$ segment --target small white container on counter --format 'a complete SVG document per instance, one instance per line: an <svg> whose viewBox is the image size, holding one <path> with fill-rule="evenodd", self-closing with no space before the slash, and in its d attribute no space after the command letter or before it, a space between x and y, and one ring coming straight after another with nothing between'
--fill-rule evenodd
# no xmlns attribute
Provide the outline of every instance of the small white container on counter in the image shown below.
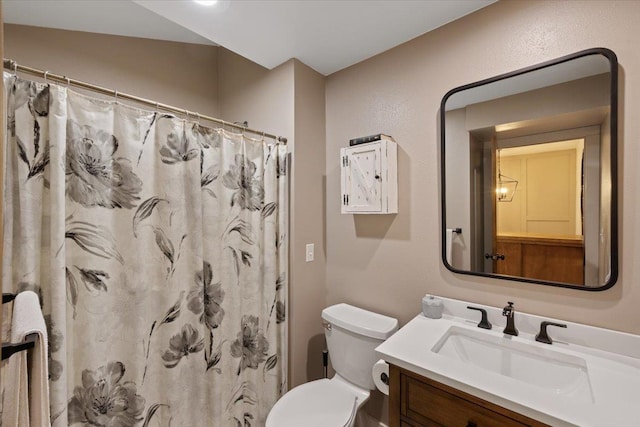
<svg viewBox="0 0 640 427"><path fill-rule="evenodd" d="M426 317L434 319L438 319L442 317L443 309L443 303L441 299L430 295L425 295L422 300L422 312Z"/></svg>

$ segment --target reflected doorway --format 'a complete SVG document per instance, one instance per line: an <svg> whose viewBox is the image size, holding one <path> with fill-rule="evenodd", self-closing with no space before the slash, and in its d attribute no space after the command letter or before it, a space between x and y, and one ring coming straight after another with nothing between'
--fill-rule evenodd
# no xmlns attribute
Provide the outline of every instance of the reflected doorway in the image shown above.
<svg viewBox="0 0 640 427"><path fill-rule="evenodd" d="M495 195L495 225L492 245L499 258L491 260L493 273L538 278L544 280L562 278L563 282L584 286L584 268L583 193L584 187L583 170L585 138L576 139L497 149L497 173L494 180Z"/></svg>

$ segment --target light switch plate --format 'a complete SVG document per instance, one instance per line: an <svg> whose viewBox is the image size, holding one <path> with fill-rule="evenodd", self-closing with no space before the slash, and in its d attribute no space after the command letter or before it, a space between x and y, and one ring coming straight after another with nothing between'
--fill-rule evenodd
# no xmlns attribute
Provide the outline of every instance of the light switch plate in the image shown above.
<svg viewBox="0 0 640 427"><path fill-rule="evenodd" d="M314 261L314 244L306 244L306 262L309 262Z"/></svg>

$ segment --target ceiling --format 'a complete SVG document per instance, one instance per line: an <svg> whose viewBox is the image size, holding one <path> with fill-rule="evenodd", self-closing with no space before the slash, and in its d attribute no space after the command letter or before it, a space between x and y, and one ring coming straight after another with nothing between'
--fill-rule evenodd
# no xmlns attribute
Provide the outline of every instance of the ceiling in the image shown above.
<svg viewBox="0 0 640 427"><path fill-rule="evenodd" d="M296 58L323 74L328 75L396 46L495 2L496 0L235 0L218 0L213 6L206 6L190 0L2 0L4 21L8 23L202 44L220 45L265 67L271 69L292 58Z"/></svg>

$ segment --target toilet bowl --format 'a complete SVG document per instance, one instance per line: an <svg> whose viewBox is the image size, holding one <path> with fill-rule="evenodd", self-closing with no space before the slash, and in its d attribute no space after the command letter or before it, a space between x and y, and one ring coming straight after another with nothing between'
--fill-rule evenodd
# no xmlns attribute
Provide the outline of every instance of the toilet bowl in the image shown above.
<svg viewBox="0 0 640 427"><path fill-rule="evenodd" d="M398 320L346 304L337 304L323 310L322 316L330 358L336 373L332 379L322 379L303 384L292 389L278 400L267 417L266 427L353 427L358 409L368 400L371 390L375 389L371 372L376 361L375 348L395 332L398 326Z"/></svg>
<svg viewBox="0 0 640 427"><path fill-rule="evenodd" d="M369 399L369 390L359 389L350 385L337 375L330 379L322 379L303 384L286 393L276 404L270 412L266 423L267 427L349 427L353 426L357 410Z"/></svg>

